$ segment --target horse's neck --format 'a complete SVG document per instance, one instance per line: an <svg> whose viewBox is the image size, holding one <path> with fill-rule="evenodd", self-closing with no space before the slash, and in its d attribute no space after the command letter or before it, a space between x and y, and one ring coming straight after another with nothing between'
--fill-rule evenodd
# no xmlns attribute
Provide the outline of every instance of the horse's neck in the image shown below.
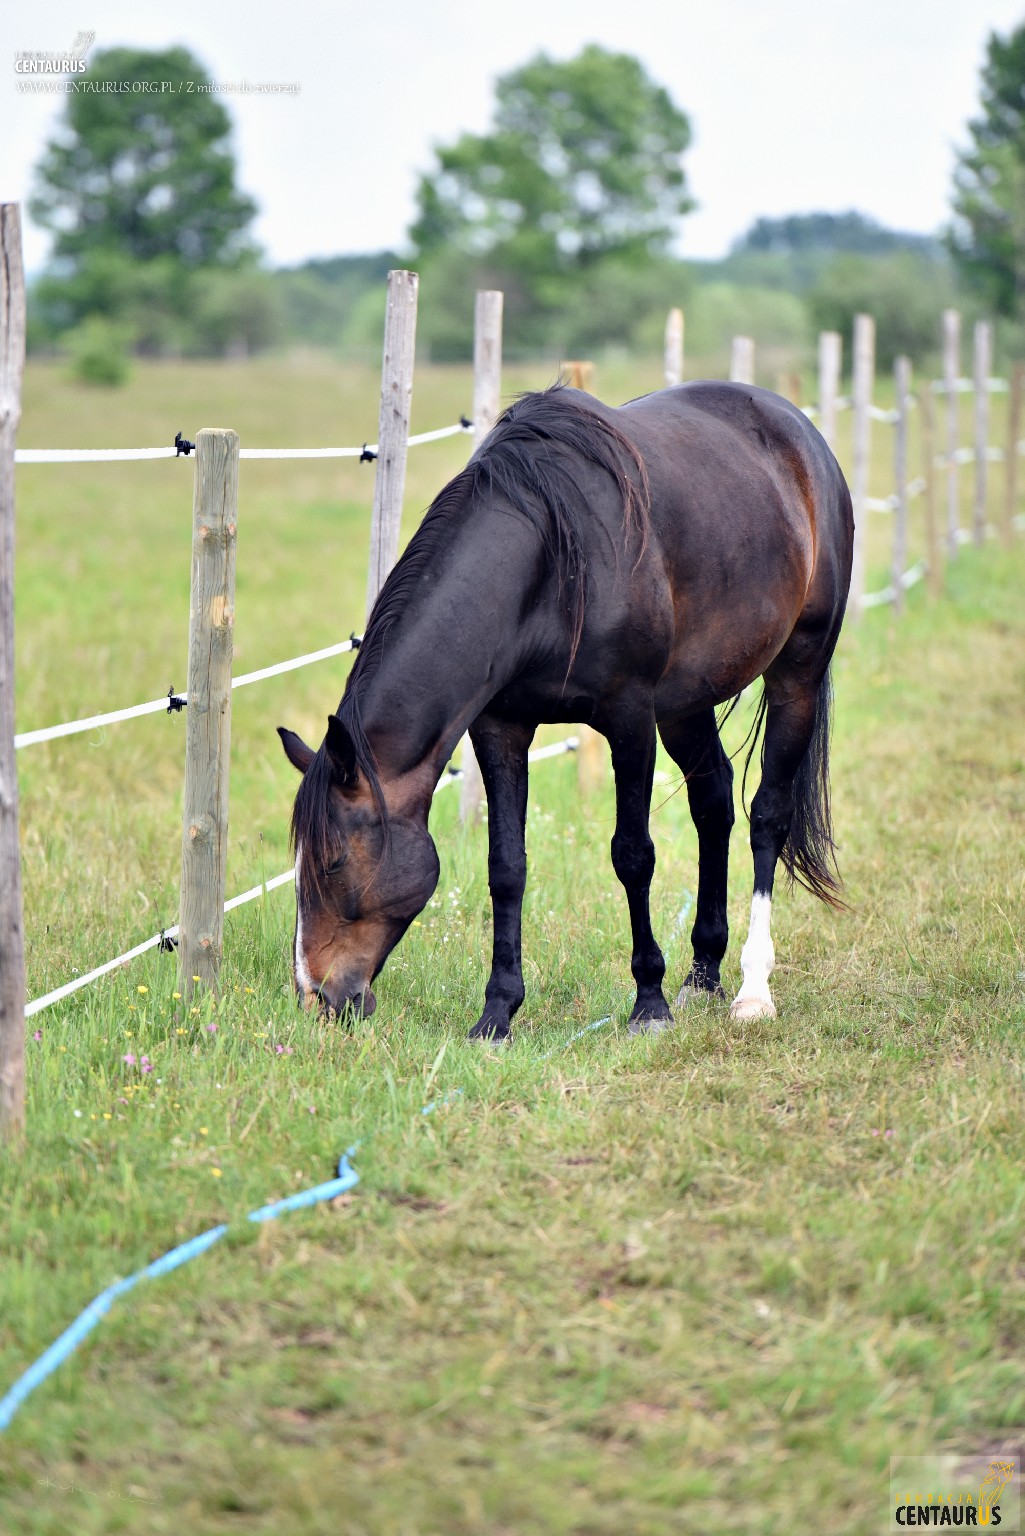
<svg viewBox="0 0 1025 1536"><path fill-rule="evenodd" d="M480 526L464 530L459 549L421 582L391 622L360 685L360 708L364 729L385 779L429 768L436 784L460 738L491 697L516 674L527 635L521 622L524 588L533 580L537 539L507 514L483 513Z"/></svg>

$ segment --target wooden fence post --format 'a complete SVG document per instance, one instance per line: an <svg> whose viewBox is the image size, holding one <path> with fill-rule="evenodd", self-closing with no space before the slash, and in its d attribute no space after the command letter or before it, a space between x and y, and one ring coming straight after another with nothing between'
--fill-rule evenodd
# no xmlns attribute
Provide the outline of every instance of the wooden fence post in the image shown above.
<svg viewBox="0 0 1025 1536"><path fill-rule="evenodd" d="M677 306L669 310L665 331L664 346L664 379L667 386L677 385L683 381L684 365L684 337L685 333L684 316L682 309Z"/></svg>
<svg viewBox="0 0 1025 1536"><path fill-rule="evenodd" d="M594 366L591 360L567 360L563 365L563 370L568 372L568 383L572 388L587 392L591 390Z"/></svg>
<svg viewBox="0 0 1025 1536"><path fill-rule="evenodd" d="M19 204L0 204L0 1139L7 1144L20 1139L25 1126L25 962L21 870L18 831L18 788L15 747L14 556L15 539L15 441L20 414L26 328Z"/></svg>
<svg viewBox="0 0 1025 1536"><path fill-rule="evenodd" d="M404 270L393 270L388 273L378 444L373 503L366 609L368 618L376 598L398 556L405 480L414 367L418 282L418 274Z"/></svg>
<svg viewBox="0 0 1025 1536"><path fill-rule="evenodd" d="M943 312L943 378L947 412L947 554L949 559L956 556L959 539L959 507L958 484L959 466L957 457L959 430L959 413L957 385L959 370L960 334L960 313L949 308Z"/></svg>
<svg viewBox="0 0 1025 1536"><path fill-rule="evenodd" d="M212 990L217 987L222 947L228 837L228 802L239 447L239 435L230 429L210 428L198 432L195 472L181 884L179 928L179 968L182 993L189 997L197 979Z"/></svg>
<svg viewBox="0 0 1025 1536"><path fill-rule="evenodd" d="M973 378L974 388L974 419L975 487L973 517L973 537L976 546L982 546L986 537L989 410L989 377L991 369L992 329L987 321L978 321L974 328Z"/></svg>
<svg viewBox="0 0 1025 1536"><path fill-rule="evenodd" d="M871 316L860 313L855 316L853 346L853 405L854 409L852 483L852 492L855 526L851 594L854 617L860 617L865 586L865 550L869 472L870 467L871 411L874 376L875 324Z"/></svg>
<svg viewBox="0 0 1025 1536"><path fill-rule="evenodd" d="M908 479L907 466L909 400L911 387L911 364L906 356L898 356L894 365L896 415L895 428L895 484L896 504L894 510L894 535L892 573L892 583L894 590L894 613L899 616L903 611L905 595L904 578L907 562Z"/></svg>
<svg viewBox="0 0 1025 1536"><path fill-rule="evenodd" d="M938 529L936 504L935 423L934 405L930 382L926 379L918 395L921 424L921 455L925 502L925 523L927 574L930 593L935 597L941 594L943 580L941 546Z"/></svg>
<svg viewBox="0 0 1025 1536"><path fill-rule="evenodd" d="M835 448L837 404L840 383L842 356L842 336L836 332L822 332L819 337L818 348L818 388L819 430L831 449Z"/></svg>
<svg viewBox="0 0 1025 1536"><path fill-rule="evenodd" d="M752 338L745 336L736 336L732 339L729 377L731 381L750 385L754 384L754 365L755 345Z"/></svg>
<svg viewBox="0 0 1025 1536"><path fill-rule="evenodd" d="M1003 542L1008 549L1014 543L1018 479L1019 440L1021 428L1023 381L1025 374L1025 365L1019 362L1014 365L1011 376L1008 415L1008 431L1005 467L1005 501L1003 525Z"/></svg>
<svg viewBox="0 0 1025 1536"><path fill-rule="evenodd" d="M477 291L475 305L473 414L475 446L479 445L492 427L499 413L501 389L503 295L501 291ZM468 734L464 739L462 755L463 780L461 784L460 817L464 824L480 819L483 797L483 785L479 767Z"/></svg>

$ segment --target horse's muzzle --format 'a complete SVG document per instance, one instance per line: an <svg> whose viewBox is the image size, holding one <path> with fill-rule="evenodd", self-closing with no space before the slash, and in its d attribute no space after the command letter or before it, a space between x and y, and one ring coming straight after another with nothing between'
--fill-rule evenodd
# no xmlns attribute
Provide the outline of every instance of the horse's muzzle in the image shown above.
<svg viewBox="0 0 1025 1536"><path fill-rule="evenodd" d="M340 1019L354 1020L360 1018L369 1018L376 1010L376 998L369 987L351 989L344 986L335 987L326 981L314 993L320 1013L332 1013Z"/></svg>

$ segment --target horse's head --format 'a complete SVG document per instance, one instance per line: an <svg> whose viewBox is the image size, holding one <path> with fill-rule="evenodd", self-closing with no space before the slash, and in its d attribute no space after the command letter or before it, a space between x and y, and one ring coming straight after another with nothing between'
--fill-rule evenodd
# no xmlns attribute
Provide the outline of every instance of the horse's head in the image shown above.
<svg viewBox="0 0 1025 1536"><path fill-rule="evenodd" d="M294 982L301 998L341 1015L349 1009L369 1016L377 1005L370 987L394 947L433 894L439 877L439 860L427 826L424 796L413 794L389 810L380 788L359 765L353 740L343 722L331 715L324 743L316 753L291 731L278 728L286 755L303 776L293 814L296 861L297 915L294 948Z"/></svg>

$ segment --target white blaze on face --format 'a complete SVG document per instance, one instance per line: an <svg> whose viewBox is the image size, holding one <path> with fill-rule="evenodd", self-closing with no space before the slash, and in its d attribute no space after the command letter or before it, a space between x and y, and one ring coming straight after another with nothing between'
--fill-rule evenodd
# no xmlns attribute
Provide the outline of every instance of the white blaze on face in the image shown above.
<svg viewBox="0 0 1025 1536"><path fill-rule="evenodd" d="M753 896L749 933L741 955L743 982L740 990L731 1007L731 1016L740 1020L775 1016L768 980L774 965L774 951L770 932L771 898L768 894L758 893Z"/></svg>
<svg viewBox="0 0 1025 1536"><path fill-rule="evenodd" d="M295 973L298 986L304 995L315 991L315 986L307 966L303 944L300 891L302 850L301 844L297 844L296 851L295 881L297 902L295 944Z"/></svg>

